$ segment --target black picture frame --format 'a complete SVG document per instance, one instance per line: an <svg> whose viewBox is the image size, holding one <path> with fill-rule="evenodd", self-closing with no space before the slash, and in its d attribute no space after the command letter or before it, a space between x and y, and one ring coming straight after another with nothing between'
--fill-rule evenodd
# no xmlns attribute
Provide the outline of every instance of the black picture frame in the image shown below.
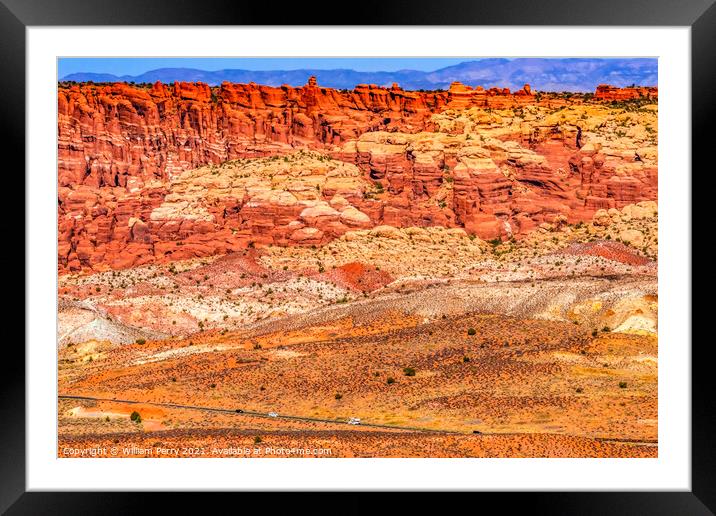
<svg viewBox="0 0 716 516"><path fill-rule="evenodd" d="M712 148L715 137L713 89L716 79L716 0L545 0L538 2L521 0L481 1L457 0L414 0L410 3L366 0L341 14L341 10L303 2L280 6L269 2L240 3L233 0L63 0L0 0L0 109L2 140L6 149L23 149L25 133L25 30L28 26L147 25L523 25L590 26L601 25L642 26L687 26L691 28L692 118L692 168L713 174ZM477 495L480 504L498 501L503 507L508 497L510 509L526 508L531 513L566 514L713 514L716 509L716 445L712 437L716 404L709 388L712 367L708 359L709 339L692 346L692 490L688 492L488 493L455 495L455 500L473 504ZM25 353L15 342L13 348L6 344L0 399L0 512L11 514L98 514L142 512L146 497L154 497L168 514L174 507L188 509L189 493L135 493L25 492ZM339 503L341 512L367 512L376 506L366 498L369 494L352 493ZM24 153L16 152L14 175L25 169ZM382 510L401 509L401 500L380 501ZM284 503L281 494L272 494L272 504L279 506L295 502L296 493ZM212 502L223 505L231 494L212 494ZM423 495L413 492L410 505L419 506ZM679 343L687 350L690 342ZM33 272L25 269L25 277Z"/></svg>

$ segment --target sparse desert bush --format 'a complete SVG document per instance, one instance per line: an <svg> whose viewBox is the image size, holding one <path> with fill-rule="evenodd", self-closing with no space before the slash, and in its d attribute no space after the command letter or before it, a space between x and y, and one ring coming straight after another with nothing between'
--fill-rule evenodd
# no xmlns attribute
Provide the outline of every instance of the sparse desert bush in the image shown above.
<svg viewBox="0 0 716 516"><path fill-rule="evenodd" d="M623 389L625 389L627 387L627 383L623 381L619 382L619 387Z"/></svg>
<svg viewBox="0 0 716 516"><path fill-rule="evenodd" d="M470 358L468 356L464 356L463 358L463 362L465 363L470 362Z"/></svg>
<svg viewBox="0 0 716 516"><path fill-rule="evenodd" d="M133 411L130 416L130 420L136 423L141 423L141 418L140 414L136 411Z"/></svg>
<svg viewBox="0 0 716 516"><path fill-rule="evenodd" d="M477 335L476 334L476 330L474 328L470 328L467 330L467 334L471 336Z"/></svg>
<svg viewBox="0 0 716 516"><path fill-rule="evenodd" d="M135 340L135 343L139 345L144 345L146 342L147 341L143 338L139 338Z"/></svg>
<svg viewBox="0 0 716 516"><path fill-rule="evenodd" d="M403 370L404 375L407 376L415 376L416 372L414 368L409 367L405 367Z"/></svg>
<svg viewBox="0 0 716 516"><path fill-rule="evenodd" d="M259 436L255 436L254 439L254 443L257 444L261 443L262 442L262 438Z"/></svg>
<svg viewBox="0 0 716 516"><path fill-rule="evenodd" d="M335 397L336 401L337 400L343 399L341 398L343 397L341 393L336 393L334 397Z"/></svg>
<svg viewBox="0 0 716 516"><path fill-rule="evenodd" d="M395 379L392 377L388 377L386 382L390 385L390 384L394 384L395 383Z"/></svg>

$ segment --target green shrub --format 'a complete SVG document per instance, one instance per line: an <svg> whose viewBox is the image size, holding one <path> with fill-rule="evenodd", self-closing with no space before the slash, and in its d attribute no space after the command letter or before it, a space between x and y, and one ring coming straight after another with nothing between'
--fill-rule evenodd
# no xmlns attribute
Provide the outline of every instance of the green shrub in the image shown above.
<svg viewBox="0 0 716 516"><path fill-rule="evenodd" d="M405 367L403 370L404 375L407 376L411 376L409 377L415 376L416 372L414 368L409 367Z"/></svg>
<svg viewBox="0 0 716 516"><path fill-rule="evenodd" d="M627 387L627 383L623 381L619 382L619 387L623 389L625 389Z"/></svg>
<svg viewBox="0 0 716 516"><path fill-rule="evenodd" d="M387 380L387 384L393 384L395 383L395 379L392 377L388 377Z"/></svg>
<svg viewBox="0 0 716 516"><path fill-rule="evenodd" d="M141 418L140 414L136 411L133 411L130 416L130 420L136 423L140 423L141 422Z"/></svg>
<svg viewBox="0 0 716 516"><path fill-rule="evenodd" d="M477 335L476 334L476 330L474 328L470 328L467 330L467 334L471 336Z"/></svg>
<svg viewBox="0 0 716 516"><path fill-rule="evenodd" d="M338 400L342 399L342 394L338 393L335 394L335 399Z"/></svg>
<svg viewBox="0 0 716 516"><path fill-rule="evenodd" d="M139 338L135 340L136 344L140 345L144 345L146 342L147 341L143 338Z"/></svg>

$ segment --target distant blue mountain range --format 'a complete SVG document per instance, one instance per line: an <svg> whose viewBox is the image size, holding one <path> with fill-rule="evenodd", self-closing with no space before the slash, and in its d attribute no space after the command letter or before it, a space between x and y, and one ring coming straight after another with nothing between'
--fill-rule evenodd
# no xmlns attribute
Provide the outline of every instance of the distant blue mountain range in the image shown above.
<svg viewBox="0 0 716 516"><path fill-rule="evenodd" d="M215 86L225 81L240 83L252 82L273 86L287 85L300 86L305 84L310 76L316 76L320 86L342 89L352 89L358 84L375 84L388 87L395 82L406 90L433 89L447 89L451 82L458 81L471 86L496 87L507 87L515 91L528 82L535 90L583 92L594 90L598 84L609 84L621 87L632 85L647 86L658 86L658 61L654 58L525 58L511 59L491 58L464 62L430 72L411 70L365 72L346 69L319 70L315 69L260 71L233 69L213 71L185 68L164 68L153 70L134 76L125 75L119 76L103 73L73 73L65 76L61 80L105 82L121 81L128 82L148 82L201 81Z"/></svg>

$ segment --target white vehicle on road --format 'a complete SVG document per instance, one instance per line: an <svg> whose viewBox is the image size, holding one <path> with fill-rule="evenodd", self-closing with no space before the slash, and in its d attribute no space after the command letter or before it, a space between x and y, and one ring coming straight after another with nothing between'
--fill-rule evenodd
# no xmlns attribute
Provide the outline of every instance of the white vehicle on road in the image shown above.
<svg viewBox="0 0 716 516"><path fill-rule="evenodd" d="M275 412L270 412L269 411L268 416L273 418L278 417L278 414Z"/></svg>
<svg viewBox="0 0 716 516"><path fill-rule="evenodd" d="M352 417L348 419L347 423L353 425L359 425L361 422L360 418Z"/></svg>

